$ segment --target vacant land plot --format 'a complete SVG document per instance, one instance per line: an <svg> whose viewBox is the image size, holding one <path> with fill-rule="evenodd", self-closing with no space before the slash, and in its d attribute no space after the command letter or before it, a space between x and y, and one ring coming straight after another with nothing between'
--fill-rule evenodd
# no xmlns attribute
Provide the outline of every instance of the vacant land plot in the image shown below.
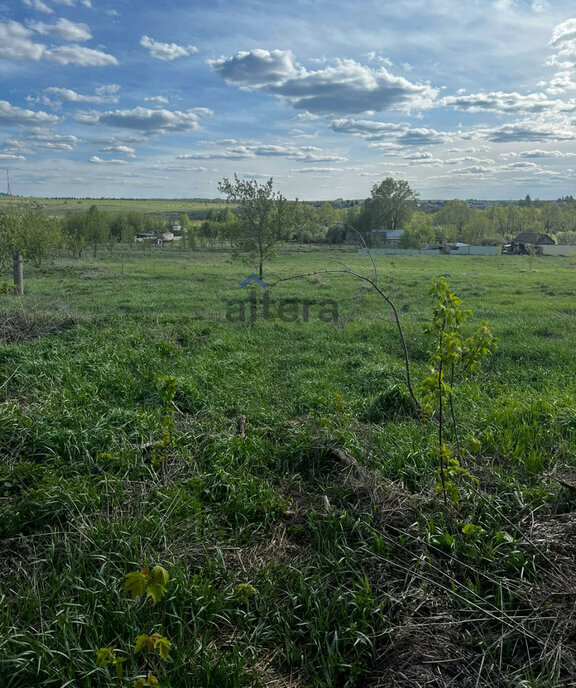
<svg viewBox="0 0 576 688"><path fill-rule="evenodd" d="M198 199L80 199L72 198L66 199L5 197L0 197L0 210L7 206L35 201L50 216L60 216L76 212L86 212L92 205L96 205L100 210L113 214L132 211L152 215L162 215L176 218L179 214L188 213L192 216L198 213L204 213L213 208L221 208L226 206L224 201L220 202Z"/></svg>
<svg viewBox="0 0 576 688"><path fill-rule="evenodd" d="M63 262L27 274L25 297L0 296L0 686L7 688L132 685L151 671L165 687L301 686L569 686L576 669L575 567L576 443L576 265L571 260L512 257L375 257L380 287L394 298L403 322L416 389L426 374L431 342L422 325L431 318L430 281L442 274L471 311L469 330L488 320L498 338L498 350L478 372L467 372L453 384L458 437L450 423L446 434L469 475L453 474L456 493L446 506L437 489L437 420L417 417L406 390L402 354L392 315L371 286L345 274L321 274L281 283L272 289L265 312L261 287L239 285L254 270L223 252L189 252L163 249ZM293 251L283 253L269 266L266 280L346 266L370 276L370 259L343 250ZM159 564L170 574L166 595L157 604L127 595L122 586L127 573ZM158 633L173 644L167 660L132 651L137 635ZM112 661L122 660L123 678L117 678ZM99 648L110 648L104 662L96 663ZM320 317L328 301L335 317Z"/></svg>

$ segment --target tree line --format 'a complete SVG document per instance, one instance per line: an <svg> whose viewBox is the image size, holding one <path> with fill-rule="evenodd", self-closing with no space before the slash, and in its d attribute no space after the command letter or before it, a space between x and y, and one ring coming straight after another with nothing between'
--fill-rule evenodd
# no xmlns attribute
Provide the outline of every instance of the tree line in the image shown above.
<svg viewBox="0 0 576 688"><path fill-rule="evenodd" d="M288 200L274 188L273 179L260 183L252 179L240 179L235 175L233 180L224 178L217 187L230 203L227 208L209 210L204 221L193 222L185 212L178 219L182 247L192 249L198 245L229 247L236 254L250 256L262 274L262 264L272 256L282 242L343 244L347 243L373 245L372 231L378 229L405 229L399 247L416 249L429 244L456 241L475 244L507 243L522 231L550 234L558 243L576 244L576 203L571 196L556 202L532 201L529 196L515 204L497 204L482 210L472 208L463 200L451 200L432 212L419 210L418 195L406 181L387 178L372 187L371 194L361 205L336 209L331 203L314 204ZM47 258L65 250L77 258L89 251L95 256L102 247L111 247L118 243L133 243L138 235L160 235L173 225L163 217L129 211L111 215L93 205L85 212L72 212L61 218L48 216L36 202L13 203L0 210L0 271L12 261L12 251L21 251L26 258L38 266Z"/></svg>

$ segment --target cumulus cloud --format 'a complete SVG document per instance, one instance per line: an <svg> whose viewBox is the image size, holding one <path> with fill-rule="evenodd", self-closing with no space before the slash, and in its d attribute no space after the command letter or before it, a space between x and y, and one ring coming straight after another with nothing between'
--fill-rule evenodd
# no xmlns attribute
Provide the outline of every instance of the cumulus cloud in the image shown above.
<svg viewBox="0 0 576 688"><path fill-rule="evenodd" d="M295 63L291 51L257 49L247 52L241 52L232 57L208 61L212 68L229 83L245 88L263 91L279 97L292 107L317 115L340 113L357 114L370 111L419 109L430 107L438 92L428 84L414 84L402 77L393 76L384 66L374 69L349 59L336 60L335 64L318 70L309 70Z"/></svg>
<svg viewBox="0 0 576 688"><path fill-rule="evenodd" d="M165 61L171 61L178 58L193 55L199 51L194 45L183 46L173 43L163 43L155 40L144 34L140 41L140 45L148 50L150 55L157 59Z"/></svg>
<svg viewBox="0 0 576 688"><path fill-rule="evenodd" d="M368 141L388 141L400 146L423 146L439 144L447 140L448 134L431 129L423 128L411 128L406 124L385 123L367 120L340 119L332 122L332 128L335 132L357 135Z"/></svg>
<svg viewBox="0 0 576 688"><path fill-rule="evenodd" d="M223 78L229 83L250 86L257 88L283 82L298 75L298 70L294 64L292 51L255 49L251 51L242 51L231 57L208 60L208 64Z"/></svg>
<svg viewBox="0 0 576 688"><path fill-rule="evenodd" d="M458 110L463 110L471 112L490 111L505 113L573 112L576 108L576 101L551 100L544 93L535 93L524 95L513 92L491 92L467 95L451 96L441 99L438 105L452 107Z"/></svg>
<svg viewBox="0 0 576 688"><path fill-rule="evenodd" d="M404 159L409 160L419 161L428 160L433 158L432 154L431 154L427 152L417 152L407 155L404 156Z"/></svg>
<svg viewBox="0 0 576 688"><path fill-rule="evenodd" d="M307 167L305 168L295 168L290 170L291 172L300 173L325 173L342 172L342 168L330 167Z"/></svg>
<svg viewBox="0 0 576 688"><path fill-rule="evenodd" d="M171 111L164 109L151 109L138 107L130 110L117 110L102 112L80 113L74 118L81 123L138 130L150 135L179 131L189 131L199 129L199 117L211 113L204 108L197 108L193 110L181 111Z"/></svg>
<svg viewBox="0 0 576 688"><path fill-rule="evenodd" d="M124 160L116 159L105 160L97 156L92 156L89 160L90 163L101 165L128 165L131 164Z"/></svg>
<svg viewBox="0 0 576 688"><path fill-rule="evenodd" d="M476 133L485 137L489 140L495 143L530 142L549 141L569 140L574 138L575 133L564 126L559 125L557 126L537 123L525 122L517 122L512 124L508 124L492 130L480 130Z"/></svg>
<svg viewBox="0 0 576 688"><path fill-rule="evenodd" d="M74 7L78 5L88 8L92 8L92 4L91 4L90 0L53 0L54 3L70 7Z"/></svg>
<svg viewBox="0 0 576 688"><path fill-rule="evenodd" d="M31 153L37 150L45 150L69 152L75 149L79 141L77 137L70 135L61 135L39 128L34 128L24 136L19 138L10 138L5 141L5 147L21 152Z"/></svg>
<svg viewBox="0 0 576 688"><path fill-rule="evenodd" d="M151 96L153 97L148 97L144 98L144 101L147 102L158 104L166 104L170 103L168 99L162 96Z"/></svg>
<svg viewBox="0 0 576 688"><path fill-rule="evenodd" d="M515 162L517 163L512 163L506 166L504 169L513 170L522 169L531 170L535 170L540 168L537 164L530 162Z"/></svg>
<svg viewBox="0 0 576 688"><path fill-rule="evenodd" d="M542 150L538 149L533 150L525 151L518 153L518 157L525 158L559 158L576 157L576 153L562 152L557 150L549 151Z"/></svg>
<svg viewBox="0 0 576 688"><path fill-rule="evenodd" d="M331 126L332 130L338 133L344 133L356 135L371 141L391 138L396 136L407 130L408 125L402 124L385 123L367 120L339 119L332 121Z"/></svg>
<svg viewBox="0 0 576 688"><path fill-rule="evenodd" d="M113 56L101 51L88 48L75 43L66 46L48 47L41 43L37 43L32 40L34 35L32 30L15 21L0 22L0 57L15 60L46 60L62 65L67 65L71 64L82 67L118 65L118 60Z"/></svg>
<svg viewBox="0 0 576 688"><path fill-rule="evenodd" d="M416 128L412 129L409 129L396 139L396 143L400 145L407 146L418 145L416 146L427 145L432 145L444 143L447 135L434 129L420 128Z"/></svg>
<svg viewBox="0 0 576 688"><path fill-rule="evenodd" d="M559 56L569 56L576 55L576 18L570 18L555 27L549 45L551 47L557 49Z"/></svg>
<svg viewBox="0 0 576 688"><path fill-rule="evenodd" d="M116 144L114 145L107 146L101 149L101 152L115 152L122 153L130 157L134 157L135 152L134 148L126 145Z"/></svg>
<svg viewBox="0 0 576 688"><path fill-rule="evenodd" d="M246 159L260 157L280 157L307 163L330 162L346 162L347 158L333 154L325 154L318 148L314 146L293 146L251 143L241 143L234 140L224 141L225 146L224 150L207 153L198 153L182 154L176 157L180 159L194 159L198 160L219 159ZM211 142L201 142L205 145L213 144ZM223 142L213 142L216 145Z"/></svg>
<svg viewBox="0 0 576 688"><path fill-rule="evenodd" d="M47 49L44 54L47 60L63 65L72 64L78 66L87 67L113 66L118 65L118 60L113 56L109 54L74 44L67 46L63 46L55 48Z"/></svg>
<svg viewBox="0 0 576 688"><path fill-rule="evenodd" d="M44 13L51 14L54 10L47 5L43 0L23 0L23 4L36 10Z"/></svg>
<svg viewBox="0 0 576 688"><path fill-rule="evenodd" d="M96 88L94 94L87 95L79 93L71 89L55 87L49 87L44 90L44 96L38 99L34 98L28 98L29 101L38 102L49 105L58 105L64 102L100 104L118 102L118 96L116 95L120 88L118 85L112 84Z"/></svg>
<svg viewBox="0 0 576 688"><path fill-rule="evenodd" d="M28 26L34 31L39 34L66 41L81 42L91 40L92 36L89 26L83 23L76 23L61 17L55 24L49 24L39 21L29 23Z"/></svg>
<svg viewBox="0 0 576 688"><path fill-rule="evenodd" d="M60 118L42 111L34 111L13 106L8 101L0 100L0 126L30 126L52 124L59 122Z"/></svg>
<svg viewBox="0 0 576 688"><path fill-rule="evenodd" d="M15 21L9 21L7 22L0 22L0 56L8 59L17 60L31 59L32 60L40 60L44 54L45 46L33 42L31 39L33 32L21 24Z"/></svg>

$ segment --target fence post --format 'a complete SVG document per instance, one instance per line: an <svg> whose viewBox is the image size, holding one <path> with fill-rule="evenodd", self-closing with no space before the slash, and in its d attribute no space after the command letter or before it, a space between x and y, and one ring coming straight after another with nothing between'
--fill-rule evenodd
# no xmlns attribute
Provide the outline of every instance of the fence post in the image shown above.
<svg viewBox="0 0 576 688"><path fill-rule="evenodd" d="M13 253L14 265L14 284L17 288L17 292L20 296L24 294L23 273L23 268L22 255L20 251L16 251Z"/></svg>

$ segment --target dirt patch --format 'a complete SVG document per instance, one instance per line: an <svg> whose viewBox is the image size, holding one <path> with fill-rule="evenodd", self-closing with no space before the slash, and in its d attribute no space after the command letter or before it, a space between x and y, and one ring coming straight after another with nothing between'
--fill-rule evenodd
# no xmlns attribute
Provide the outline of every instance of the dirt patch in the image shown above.
<svg viewBox="0 0 576 688"><path fill-rule="evenodd" d="M59 314L39 313L35 312L29 313L20 312L5 316L0 319L0 342L9 343L18 343L38 339L45 336L69 329L75 325L76 321L70 316L64 317Z"/></svg>

